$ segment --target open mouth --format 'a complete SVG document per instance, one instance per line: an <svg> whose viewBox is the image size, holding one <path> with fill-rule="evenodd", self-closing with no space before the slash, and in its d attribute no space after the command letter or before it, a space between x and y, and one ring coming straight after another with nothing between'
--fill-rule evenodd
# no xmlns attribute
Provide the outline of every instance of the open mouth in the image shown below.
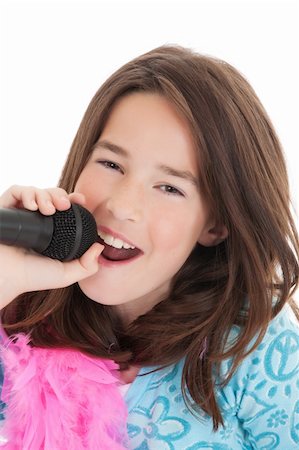
<svg viewBox="0 0 299 450"><path fill-rule="evenodd" d="M136 248L132 249L132 248L127 249L125 248L116 248L104 242L104 241L99 235L98 238L98 242L103 245L105 247L101 254L104 258L110 261L122 261L131 259L141 254L142 253L140 249Z"/></svg>

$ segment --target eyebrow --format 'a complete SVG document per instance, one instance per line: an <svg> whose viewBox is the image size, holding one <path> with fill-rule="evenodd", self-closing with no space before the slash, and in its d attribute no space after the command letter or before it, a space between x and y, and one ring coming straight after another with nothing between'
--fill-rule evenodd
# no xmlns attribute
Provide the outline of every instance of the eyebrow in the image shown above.
<svg viewBox="0 0 299 450"><path fill-rule="evenodd" d="M188 181L192 184L197 188L199 187L199 183L196 177L189 171L184 171L178 170L167 165L162 164L157 166L157 168L165 173L165 174L180 178ZM110 150L114 153L122 156L126 158L130 156L128 151L122 147L111 142L106 140L99 140L94 147L94 151L99 147Z"/></svg>

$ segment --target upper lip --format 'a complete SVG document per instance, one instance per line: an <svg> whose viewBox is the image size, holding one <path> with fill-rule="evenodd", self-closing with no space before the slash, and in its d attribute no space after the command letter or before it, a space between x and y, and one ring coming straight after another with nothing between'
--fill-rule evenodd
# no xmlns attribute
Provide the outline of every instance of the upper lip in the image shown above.
<svg viewBox="0 0 299 450"><path fill-rule="evenodd" d="M113 231L107 227L103 226L99 226L98 228L98 232L103 232L108 234L123 241L131 246L132 246L140 250L138 246L134 243L126 238L125 236L120 233Z"/></svg>

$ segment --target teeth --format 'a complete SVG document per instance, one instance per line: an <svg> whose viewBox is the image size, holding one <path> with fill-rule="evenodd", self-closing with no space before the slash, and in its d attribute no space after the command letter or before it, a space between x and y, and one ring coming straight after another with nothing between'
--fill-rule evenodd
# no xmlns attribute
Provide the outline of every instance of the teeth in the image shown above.
<svg viewBox="0 0 299 450"><path fill-rule="evenodd" d="M108 234L103 232L99 232L99 235L107 245L109 245L119 249L123 248L128 249L133 249L136 247L132 246L131 246L127 243L121 240L122 239L115 238L112 236Z"/></svg>

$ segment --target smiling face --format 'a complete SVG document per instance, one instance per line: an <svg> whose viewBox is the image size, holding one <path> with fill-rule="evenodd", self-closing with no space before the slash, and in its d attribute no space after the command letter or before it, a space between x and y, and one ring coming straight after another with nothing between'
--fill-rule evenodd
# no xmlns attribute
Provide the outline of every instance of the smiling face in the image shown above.
<svg viewBox="0 0 299 450"><path fill-rule="evenodd" d="M186 123L167 99L158 94L144 93L133 93L117 100L102 133L88 161L77 182L75 191L85 194L86 206L95 217L99 232L106 242L117 246L134 247L139 249L137 256L122 262L112 262L101 256L99 260L99 269L97 273L79 283L82 290L89 298L106 305L117 305L121 314L130 320L147 311L168 293L171 280L184 263L198 241L204 245L213 245L215 235L210 231L212 224L208 219L209 214L196 183L198 176L197 159L190 131ZM113 256L113 249L107 246L107 257ZM113 242L112 237L119 239Z"/></svg>

